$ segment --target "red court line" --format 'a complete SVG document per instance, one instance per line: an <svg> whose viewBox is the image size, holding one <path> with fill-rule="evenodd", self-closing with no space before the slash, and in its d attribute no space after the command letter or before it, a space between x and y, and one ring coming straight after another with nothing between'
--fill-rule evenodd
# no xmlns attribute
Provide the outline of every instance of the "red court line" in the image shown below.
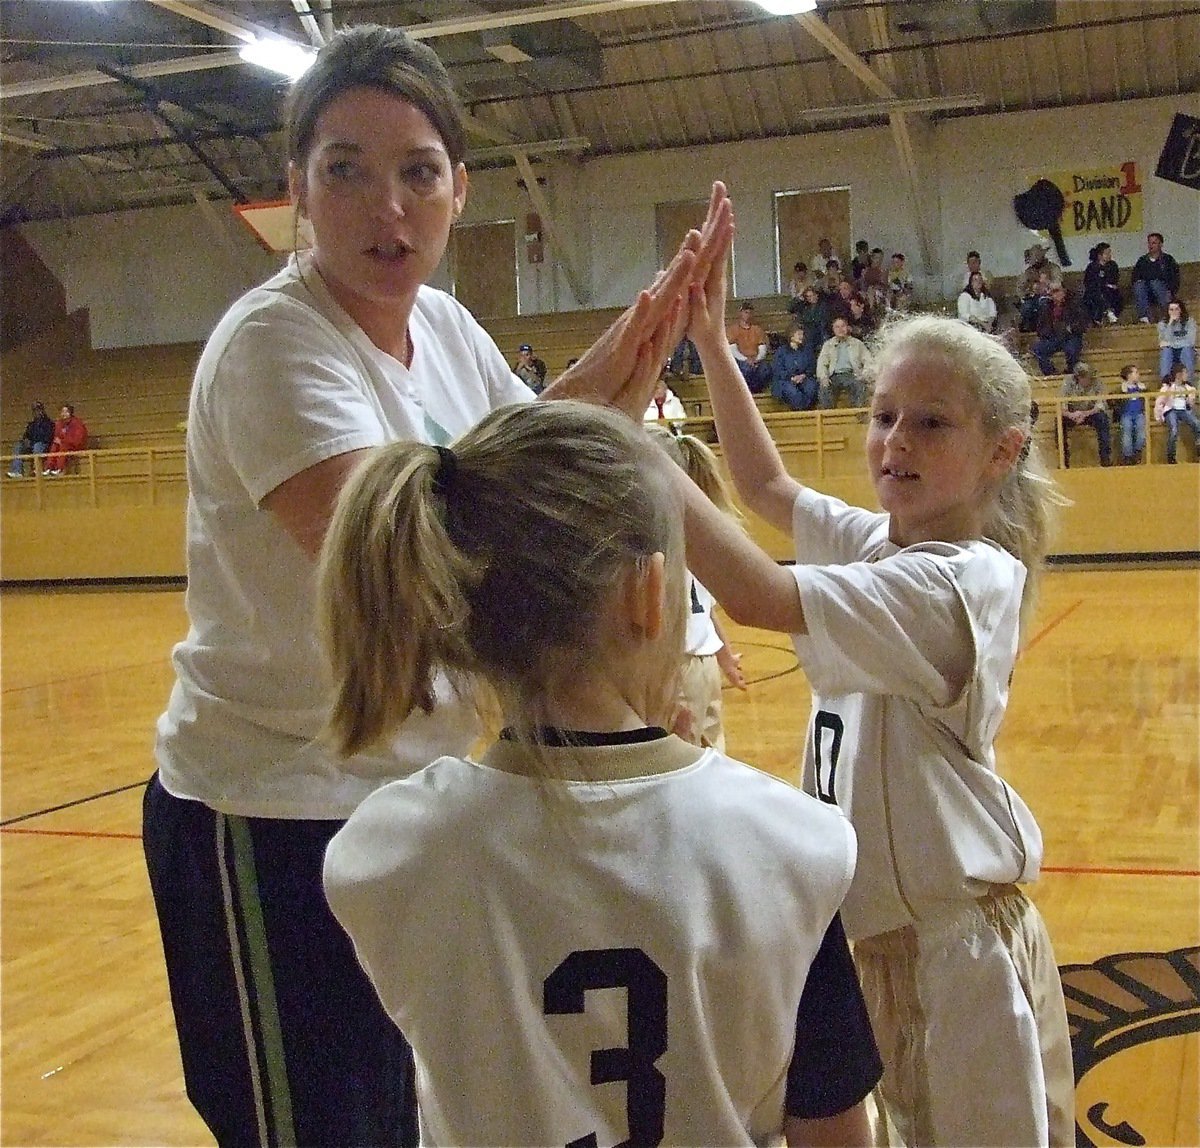
<svg viewBox="0 0 1200 1148"><path fill-rule="evenodd" d="M7 827L0 830L0 835L7 834L95 839L141 840L141 834L92 831L66 831L44 830Z"/></svg>
<svg viewBox="0 0 1200 1148"><path fill-rule="evenodd" d="M1200 870L1183 870L1134 868L1072 866L1043 866L1041 872L1045 874L1145 876L1200 878ZM95 839L140 840L141 834L91 831L47 830L27 828L7 827L0 829L0 835L7 834Z"/></svg>
<svg viewBox="0 0 1200 1148"><path fill-rule="evenodd" d="M1044 626L1024 647L1022 653L1026 653L1062 622L1085 601L1081 599L1076 601L1060 614Z"/></svg>
<svg viewBox="0 0 1200 1148"><path fill-rule="evenodd" d="M1074 866L1043 866L1040 871L1044 873L1089 875L1120 875L1143 876L1185 877L1193 878L1200 877L1200 870L1180 870L1164 869Z"/></svg>

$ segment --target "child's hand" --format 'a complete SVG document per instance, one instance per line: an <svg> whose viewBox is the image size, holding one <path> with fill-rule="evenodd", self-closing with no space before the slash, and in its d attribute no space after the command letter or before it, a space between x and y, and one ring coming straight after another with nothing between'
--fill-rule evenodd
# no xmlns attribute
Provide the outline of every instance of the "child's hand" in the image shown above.
<svg viewBox="0 0 1200 1148"><path fill-rule="evenodd" d="M740 665L743 655L734 652L727 646L723 646L716 654L718 664L727 682L738 689L744 691L749 687Z"/></svg>
<svg viewBox="0 0 1200 1148"><path fill-rule="evenodd" d="M695 718L691 711L685 707L681 707L676 713L672 723L671 732L686 741L696 744L695 725Z"/></svg>
<svg viewBox="0 0 1200 1148"><path fill-rule="evenodd" d="M714 201L706 225L706 240L702 258L698 260L688 297L689 317L689 332L701 355L727 345L725 314L727 289L726 277L729 253L734 233L732 206L720 183L714 185Z"/></svg>

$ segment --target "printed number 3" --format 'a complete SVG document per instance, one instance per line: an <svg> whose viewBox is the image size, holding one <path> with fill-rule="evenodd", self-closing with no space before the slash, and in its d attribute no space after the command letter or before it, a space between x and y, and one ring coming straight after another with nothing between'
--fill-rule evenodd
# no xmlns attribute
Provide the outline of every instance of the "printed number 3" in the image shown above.
<svg viewBox="0 0 1200 1148"><path fill-rule="evenodd" d="M844 732L844 723L838 714L819 709L814 720L813 727L816 793L821 801L836 805L835 782L837 764ZM830 735L827 761L825 752L826 746L826 734Z"/></svg>
<svg viewBox="0 0 1200 1148"><path fill-rule="evenodd" d="M590 1078L592 1085L623 1080L627 1085L628 1138L616 1148L659 1145L664 1135L665 1079L653 1064L667 1049L667 978L657 964L638 948L575 951L544 980L544 1014L551 1015L583 1013L587 990L624 987L627 991L627 1048L596 1049L591 1053ZM598 1138L594 1132L570 1142L566 1148L596 1148Z"/></svg>

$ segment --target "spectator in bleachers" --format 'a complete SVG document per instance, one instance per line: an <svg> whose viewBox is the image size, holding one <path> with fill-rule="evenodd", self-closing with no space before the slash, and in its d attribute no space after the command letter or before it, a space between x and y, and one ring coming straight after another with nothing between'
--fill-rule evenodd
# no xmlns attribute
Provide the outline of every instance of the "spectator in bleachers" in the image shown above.
<svg viewBox="0 0 1200 1148"><path fill-rule="evenodd" d="M865 342L876 330L878 326L874 313L865 296L861 292L856 292L849 298L849 319L850 331L853 336Z"/></svg>
<svg viewBox="0 0 1200 1148"><path fill-rule="evenodd" d="M1106 393L1103 385L1086 363L1079 362L1065 379L1062 391L1063 397L1075 400L1066 402L1062 413L1063 453L1064 467L1070 467L1070 430L1078 426L1089 425L1095 430L1101 464L1106 467L1111 465L1111 421L1105 403L1092 396L1101 396Z"/></svg>
<svg viewBox="0 0 1200 1148"><path fill-rule="evenodd" d="M1044 376L1055 373L1051 356L1061 351L1065 356L1067 373L1074 370L1082 352L1083 334L1089 325L1088 319L1072 293L1060 282L1051 286L1048 303L1040 308L1036 326L1037 337L1031 349Z"/></svg>
<svg viewBox="0 0 1200 1148"><path fill-rule="evenodd" d="M1121 445L1122 465L1131 465L1137 462L1146 444L1146 413L1144 401L1138 396L1125 400L1120 406ZM1121 379L1120 390L1123 394L1139 396L1146 392L1146 386L1141 382L1139 367L1131 364L1123 367L1120 373Z"/></svg>
<svg viewBox="0 0 1200 1148"><path fill-rule="evenodd" d="M804 328L807 343L818 349L830 335L830 321L827 298L813 285L809 285L803 292L799 300L793 300L788 309L795 317L795 322Z"/></svg>
<svg viewBox="0 0 1200 1148"><path fill-rule="evenodd" d="M1190 376L1194 374L1196 366L1197 330L1196 319L1188 315L1186 306L1182 300L1174 299L1167 304L1166 315L1157 325L1160 352L1159 367L1159 376L1166 376L1177 362L1183 363L1187 368Z"/></svg>
<svg viewBox="0 0 1200 1148"><path fill-rule="evenodd" d="M851 263L850 276L856 288L860 285L861 278L870 263L870 252L869 243L865 240L861 239L855 243L855 253Z"/></svg>
<svg viewBox="0 0 1200 1148"><path fill-rule="evenodd" d="M697 349L689 337L685 334L673 351L668 361L667 368L668 374L677 378L684 382L688 382L693 374L702 374L702 367Z"/></svg>
<svg viewBox="0 0 1200 1148"><path fill-rule="evenodd" d="M518 360L512 371L536 394L540 394L546 384L547 367L544 361L534 356L533 347L526 342L518 347Z"/></svg>
<svg viewBox="0 0 1200 1148"><path fill-rule="evenodd" d="M1051 288L1062 282L1060 266L1047 258L1045 248L1041 243L1034 243L1025 253L1025 265L1022 292L1019 304L1019 329L1027 332L1036 330L1039 313L1049 296Z"/></svg>
<svg viewBox="0 0 1200 1148"><path fill-rule="evenodd" d="M815 276L822 276L826 274L830 261L838 262L840 267L840 262L832 246L831 240L827 237L822 237L818 243L817 251L810 257L808 264L810 272Z"/></svg>
<svg viewBox="0 0 1200 1148"><path fill-rule="evenodd" d="M1152 299L1163 310L1178 293L1180 284L1180 269L1175 259L1163 250L1163 237L1161 233L1153 232L1147 236L1147 252L1136 261L1131 276L1131 283L1135 304L1140 322L1149 324Z"/></svg>
<svg viewBox="0 0 1200 1148"><path fill-rule="evenodd" d="M972 275L978 273L982 275L986 284L989 280L989 276L982 266L981 254L975 250L971 250L967 254L964 264L960 268L959 276L960 286L960 292L968 286Z"/></svg>
<svg viewBox="0 0 1200 1148"><path fill-rule="evenodd" d="M982 272L975 270L957 300L957 310L959 319L969 323L983 331L991 333L995 331L997 320L997 309L995 301L987 286Z"/></svg>
<svg viewBox="0 0 1200 1148"><path fill-rule="evenodd" d="M819 385L819 406L824 410L835 406L842 391L848 393L851 407L860 408L866 405L867 389L865 375L870 360L865 343L850 334L849 325L844 318L837 318L832 323L833 335L823 345L818 357L817 370Z"/></svg>
<svg viewBox="0 0 1200 1148"><path fill-rule="evenodd" d="M73 405L65 404L61 407L59 419L55 422L54 433L49 451L46 456L44 474L57 476L64 473L68 464L68 455L86 449L88 440L88 429L81 419L76 417Z"/></svg>
<svg viewBox="0 0 1200 1148"><path fill-rule="evenodd" d="M834 320L840 317L846 319L848 325L852 320L850 302L855 292L854 284L850 280L842 278L837 285L836 291L827 297L828 321L831 325Z"/></svg>
<svg viewBox="0 0 1200 1148"><path fill-rule="evenodd" d="M55 423L47 414L44 404L39 401L32 404L32 418L25 428L21 440L14 445L14 457L7 472L9 477L18 478L24 475L24 461L19 455L43 455L49 450L55 434Z"/></svg>
<svg viewBox="0 0 1200 1148"><path fill-rule="evenodd" d="M1166 453L1168 463L1175 464L1177 460L1177 445L1180 425L1188 425L1193 432L1195 452L1194 458L1200 462L1200 422L1195 413L1196 388L1190 383L1188 370L1182 363L1178 363L1163 377L1160 392L1155 402L1154 415L1157 422L1165 423L1168 433Z"/></svg>
<svg viewBox="0 0 1200 1148"><path fill-rule="evenodd" d="M772 369L767 361L768 339L764 329L754 321L754 305L747 301L740 305L736 322L727 328L727 338L733 349L733 354L749 390L753 393L759 393L769 384Z"/></svg>
<svg viewBox="0 0 1200 1148"><path fill-rule="evenodd" d="M1119 284L1119 268L1112 256L1111 247L1107 242L1101 242L1092 248L1089 254L1089 262L1084 272L1082 301L1084 308L1092 322L1099 325L1105 322L1116 324L1123 305L1123 297Z"/></svg>
<svg viewBox="0 0 1200 1148"><path fill-rule="evenodd" d="M683 429L687 416L682 400L670 389L664 376L660 376L656 384L654 394L644 415L644 422L653 423L667 420L673 432L678 433Z"/></svg>
<svg viewBox="0 0 1200 1148"><path fill-rule="evenodd" d="M876 247L870 251L868 265L861 278L860 290L866 299L870 310L875 313L881 313L886 309L887 293L887 274L883 264L883 249Z"/></svg>
<svg viewBox="0 0 1200 1148"><path fill-rule="evenodd" d="M914 287L912 278L907 269L904 253L896 252L891 256L891 265L887 273L887 305L890 310L903 312L909 310L912 300Z"/></svg>
<svg viewBox="0 0 1200 1148"><path fill-rule="evenodd" d="M798 261L794 264L792 276L787 287L790 298L794 300L800 297L806 287L813 281L807 266L803 261Z"/></svg>
<svg viewBox="0 0 1200 1148"><path fill-rule="evenodd" d="M816 406L819 389L815 345L808 341L804 327L798 323L791 330L786 344L775 351L773 356L771 392L774 397L794 410L801 411L811 410Z"/></svg>

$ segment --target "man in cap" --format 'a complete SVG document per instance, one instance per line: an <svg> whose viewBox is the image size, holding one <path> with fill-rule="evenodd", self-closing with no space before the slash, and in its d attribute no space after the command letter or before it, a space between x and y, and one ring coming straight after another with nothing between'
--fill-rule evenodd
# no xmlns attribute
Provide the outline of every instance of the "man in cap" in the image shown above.
<svg viewBox="0 0 1200 1148"><path fill-rule="evenodd" d="M547 370L545 362L539 358L534 357L532 345L523 342L518 349L518 359L513 369L515 374L536 394L540 393L545 386Z"/></svg>

